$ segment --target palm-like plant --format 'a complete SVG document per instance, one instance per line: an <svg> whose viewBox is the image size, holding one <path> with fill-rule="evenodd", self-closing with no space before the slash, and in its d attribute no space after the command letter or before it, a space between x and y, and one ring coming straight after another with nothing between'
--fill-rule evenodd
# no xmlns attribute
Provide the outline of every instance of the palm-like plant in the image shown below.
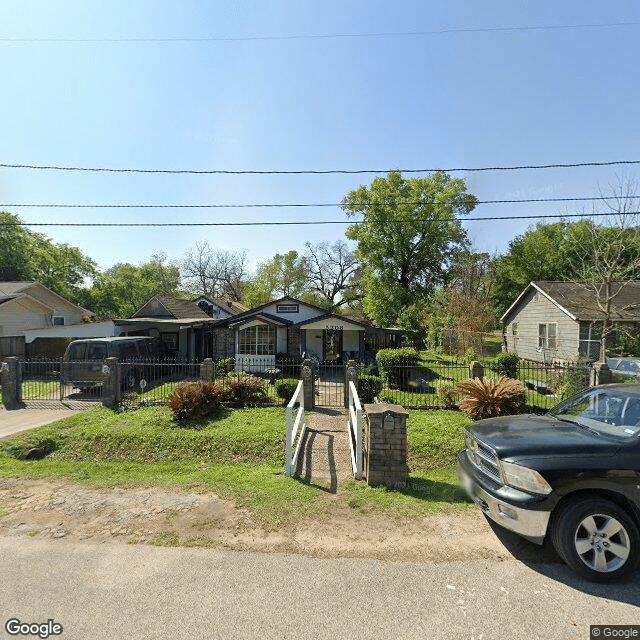
<svg viewBox="0 0 640 640"><path fill-rule="evenodd" d="M461 410L475 420L492 417L522 413L525 409L524 394L524 387L520 381L503 377L497 382L490 379L473 379L460 382L455 390L465 394L459 405Z"/></svg>

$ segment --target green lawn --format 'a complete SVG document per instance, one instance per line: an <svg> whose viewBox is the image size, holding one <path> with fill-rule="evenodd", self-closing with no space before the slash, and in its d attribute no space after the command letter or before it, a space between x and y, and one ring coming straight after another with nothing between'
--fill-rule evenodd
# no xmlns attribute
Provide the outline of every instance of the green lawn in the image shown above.
<svg viewBox="0 0 640 640"><path fill-rule="evenodd" d="M35 399L49 396L58 392L60 384L58 381L45 380L29 380L23 382L21 391L23 400Z"/></svg>
<svg viewBox="0 0 640 640"><path fill-rule="evenodd" d="M339 504L366 511L378 511L392 515L415 517L467 502L455 478L455 455L464 447L462 431L469 420L464 414L452 411L416 411L410 413L408 424L408 459L410 474L407 488L399 491L368 487L364 482L349 481L338 486L338 502L320 487L284 476L285 412L283 408L228 409L215 419L177 423L166 406L151 406L132 411L120 411L98 407L3 441L0 451L0 477L66 477L82 484L105 488L114 487L157 486L195 491L210 491L235 500L239 506L248 508L269 527L294 522L308 515L322 514ZM52 451L44 460L24 461L19 458L29 449L44 444Z"/></svg>

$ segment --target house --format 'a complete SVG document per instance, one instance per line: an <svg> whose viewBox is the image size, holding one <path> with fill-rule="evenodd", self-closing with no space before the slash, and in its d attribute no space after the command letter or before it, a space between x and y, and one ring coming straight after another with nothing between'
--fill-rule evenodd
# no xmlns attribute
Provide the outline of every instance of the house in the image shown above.
<svg viewBox="0 0 640 640"><path fill-rule="evenodd" d="M234 356L236 360L236 367L247 371L264 369L276 365L276 354L285 354L298 361L304 354L315 358L322 363L333 363L344 362L349 358L363 358L365 349L365 332L372 327L361 322L347 318L289 296L287 296L217 322L213 327L213 358Z"/></svg>
<svg viewBox="0 0 640 640"><path fill-rule="evenodd" d="M534 281L527 286L501 318L503 325L503 338L507 351L516 353L523 359L542 362L575 362L581 357L596 359L600 356L601 328L605 315L598 303L603 301L602 294L599 301L594 283L546 281ZM611 302L610 320L617 325L625 325L636 332L640 327L640 281L613 283L612 291L617 293ZM607 347L612 348L616 336L611 336Z"/></svg>
<svg viewBox="0 0 640 640"><path fill-rule="evenodd" d="M209 316L216 319L222 319L248 311L250 310L238 302L227 299L217 299L202 295L192 301Z"/></svg>
<svg viewBox="0 0 640 640"><path fill-rule="evenodd" d="M94 337L96 330L100 336L110 327L96 327L90 321L95 317L92 312L73 303L52 291L40 283L35 281L25 282L0 282L0 357L14 355L24 357L32 354L43 341L50 346L55 344L64 351L64 346L70 337Z"/></svg>

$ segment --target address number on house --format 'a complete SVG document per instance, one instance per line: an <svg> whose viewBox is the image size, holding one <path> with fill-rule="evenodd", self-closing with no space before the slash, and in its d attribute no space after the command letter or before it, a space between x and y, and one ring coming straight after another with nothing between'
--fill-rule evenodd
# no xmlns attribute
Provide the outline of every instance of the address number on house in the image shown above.
<svg viewBox="0 0 640 640"><path fill-rule="evenodd" d="M333 330L343 330L343 325L327 325L326 328L326 330L332 331Z"/></svg>

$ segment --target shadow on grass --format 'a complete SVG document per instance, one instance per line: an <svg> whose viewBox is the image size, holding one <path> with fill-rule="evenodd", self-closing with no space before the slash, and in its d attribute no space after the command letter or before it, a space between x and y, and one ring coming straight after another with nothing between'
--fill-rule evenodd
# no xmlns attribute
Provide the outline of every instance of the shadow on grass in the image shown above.
<svg viewBox="0 0 640 640"><path fill-rule="evenodd" d="M222 408L213 415L202 419L173 419L172 426L177 429L193 430L200 431L208 428L211 424L213 422L227 418L231 415L232 410L224 408Z"/></svg>
<svg viewBox="0 0 640 640"><path fill-rule="evenodd" d="M421 500L425 500L441 502L449 502L453 504L461 504L470 502L465 493L462 487L457 484L410 476L407 481L406 488L397 489L399 493Z"/></svg>

